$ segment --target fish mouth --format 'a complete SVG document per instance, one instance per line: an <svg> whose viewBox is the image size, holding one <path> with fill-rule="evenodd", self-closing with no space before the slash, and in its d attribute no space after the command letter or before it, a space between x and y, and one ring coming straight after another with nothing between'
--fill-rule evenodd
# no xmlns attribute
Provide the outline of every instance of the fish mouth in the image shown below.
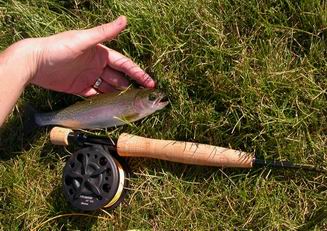
<svg viewBox="0 0 327 231"><path fill-rule="evenodd" d="M164 94L160 94L156 100L155 99L154 105L155 105L161 109L168 105L169 104L169 100L167 96Z"/></svg>

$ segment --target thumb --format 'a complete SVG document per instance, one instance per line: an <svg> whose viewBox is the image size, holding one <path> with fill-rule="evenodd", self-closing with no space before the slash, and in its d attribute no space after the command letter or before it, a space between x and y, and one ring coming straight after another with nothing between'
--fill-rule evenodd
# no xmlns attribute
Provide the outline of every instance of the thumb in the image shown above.
<svg viewBox="0 0 327 231"><path fill-rule="evenodd" d="M82 49L86 49L99 43L110 40L114 39L120 32L124 30L127 24L127 18L124 16L120 16L115 20L109 23L105 24L92 28L84 30L79 31L79 33L80 45Z"/></svg>

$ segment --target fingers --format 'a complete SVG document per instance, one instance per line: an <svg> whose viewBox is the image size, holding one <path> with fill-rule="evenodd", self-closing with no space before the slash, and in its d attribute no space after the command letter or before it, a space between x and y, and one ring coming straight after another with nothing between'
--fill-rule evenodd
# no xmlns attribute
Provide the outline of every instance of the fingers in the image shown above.
<svg viewBox="0 0 327 231"><path fill-rule="evenodd" d="M115 70L111 68L107 67L104 70L104 71L101 76L102 79L106 82L114 87L114 88L122 90L127 88L129 85L129 81L124 77L122 73Z"/></svg>
<svg viewBox="0 0 327 231"><path fill-rule="evenodd" d="M108 65L112 68L119 71L124 73L137 82L145 87L151 88L155 88L155 83L153 79L143 70L136 64L130 59L116 51L109 49L108 56Z"/></svg>
<svg viewBox="0 0 327 231"><path fill-rule="evenodd" d="M115 38L122 30L124 30L127 24L127 18L124 16L120 16L115 20L109 23L105 24L89 29L78 31L77 34L79 44L78 44L82 50L90 47L102 42L111 40Z"/></svg>
<svg viewBox="0 0 327 231"><path fill-rule="evenodd" d="M77 94L83 96L88 97L98 94L98 90L97 92L94 88L88 88L79 93Z"/></svg>
<svg viewBox="0 0 327 231"><path fill-rule="evenodd" d="M99 87L95 89L96 88L90 87L92 88L88 88L77 94L82 96L87 97L93 96L102 93L115 92L118 90L114 88L114 87L109 84L105 82L103 82Z"/></svg>
<svg viewBox="0 0 327 231"><path fill-rule="evenodd" d="M98 87L97 91L101 93L115 92L119 91L118 90L114 88L114 87L109 84L105 82L101 82L103 83Z"/></svg>
<svg viewBox="0 0 327 231"><path fill-rule="evenodd" d="M100 77L102 79L96 87L96 83L98 82L98 79L94 79L93 75L92 78L91 82L94 83L92 86L86 89L79 93L81 95L87 97L95 95L101 93L113 92L126 89L129 85L129 84L128 80L124 77L122 73L119 72L108 67L106 67Z"/></svg>

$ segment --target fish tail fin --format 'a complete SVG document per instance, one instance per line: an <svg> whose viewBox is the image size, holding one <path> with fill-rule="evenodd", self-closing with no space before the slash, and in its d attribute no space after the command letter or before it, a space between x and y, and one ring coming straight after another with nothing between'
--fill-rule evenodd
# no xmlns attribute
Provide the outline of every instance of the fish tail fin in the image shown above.
<svg viewBox="0 0 327 231"><path fill-rule="evenodd" d="M34 115L34 119L35 123L39 126L45 126L46 124L44 119L43 118L42 114L40 113L35 113Z"/></svg>
<svg viewBox="0 0 327 231"><path fill-rule="evenodd" d="M22 109L22 114L23 128L24 134L33 134L31 133L39 127L40 126L36 123L35 118L36 113L37 115L37 111L29 104L25 104Z"/></svg>
<svg viewBox="0 0 327 231"><path fill-rule="evenodd" d="M23 108L23 121L24 127L29 128L33 128L45 126L50 124L53 117L53 113L39 113L32 105L28 104L25 104Z"/></svg>
<svg viewBox="0 0 327 231"><path fill-rule="evenodd" d="M24 134L28 136L33 134L35 131L41 127L51 124L52 120L54 116L54 113L39 113L33 106L29 104L25 104L22 109L22 113L23 129Z"/></svg>
<svg viewBox="0 0 327 231"><path fill-rule="evenodd" d="M35 113L34 115L34 119L35 123L39 126L46 126L54 123L53 122L54 113L52 112L48 113Z"/></svg>

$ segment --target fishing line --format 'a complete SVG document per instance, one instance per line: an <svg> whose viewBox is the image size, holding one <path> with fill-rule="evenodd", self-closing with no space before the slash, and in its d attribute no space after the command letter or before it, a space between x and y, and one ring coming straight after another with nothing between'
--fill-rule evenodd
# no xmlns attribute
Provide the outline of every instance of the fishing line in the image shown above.
<svg viewBox="0 0 327 231"><path fill-rule="evenodd" d="M103 207L106 208L113 208L114 204L115 205L117 201L118 202L122 195L124 190L125 181L126 177L125 172L123 168L120 163L116 160L114 160L117 166L119 173L119 182L117 191L115 195L108 204Z"/></svg>

